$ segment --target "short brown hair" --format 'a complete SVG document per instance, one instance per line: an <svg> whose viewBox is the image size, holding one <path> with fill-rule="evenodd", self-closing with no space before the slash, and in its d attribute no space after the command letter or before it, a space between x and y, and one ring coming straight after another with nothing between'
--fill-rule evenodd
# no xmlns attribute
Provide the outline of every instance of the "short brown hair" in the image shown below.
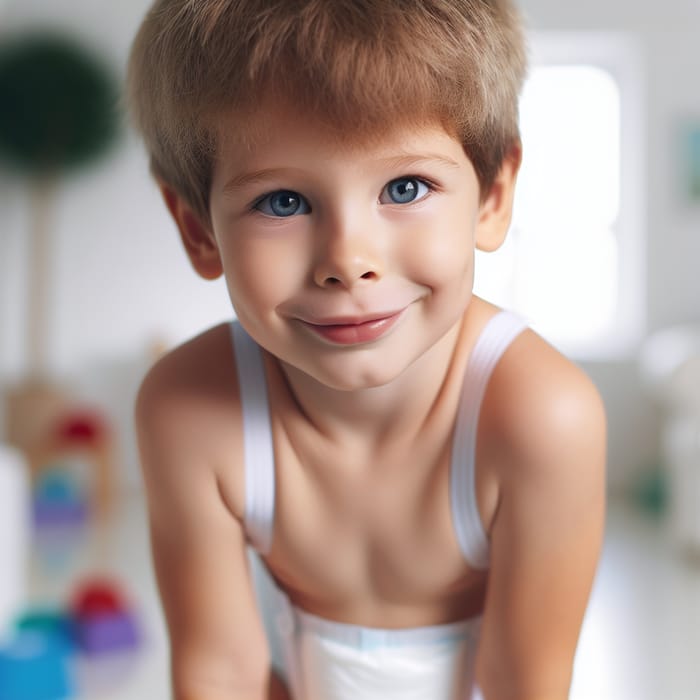
<svg viewBox="0 0 700 700"><path fill-rule="evenodd" d="M136 37L129 64L128 95L136 125L149 149L153 174L177 190L206 222L209 218L209 197L216 144L217 119L231 114L242 133L267 100L284 100L351 139L372 138L400 124L438 122L460 139L475 168L483 192L489 189L508 151L518 140L518 97L526 69L525 47L519 16L510 0L155 0Z"/></svg>

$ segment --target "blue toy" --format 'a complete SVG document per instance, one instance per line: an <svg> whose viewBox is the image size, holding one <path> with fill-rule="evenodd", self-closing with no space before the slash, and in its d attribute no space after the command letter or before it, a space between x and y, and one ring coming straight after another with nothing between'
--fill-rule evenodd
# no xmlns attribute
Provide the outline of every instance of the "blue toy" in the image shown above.
<svg viewBox="0 0 700 700"><path fill-rule="evenodd" d="M106 577L94 577L85 580L77 587L70 605L67 609L37 608L27 610L16 622L13 636L10 641L0 647L0 700L70 700L91 684L109 690L132 671L142 639L136 616L116 582ZM103 677L105 671L116 670L119 675ZM118 661L114 667L103 662ZM76 683L75 671L77 667L79 677Z"/></svg>
<svg viewBox="0 0 700 700"><path fill-rule="evenodd" d="M33 504L34 522L37 527L66 526L80 526L86 522L88 514L87 501L83 490L75 478L69 471L59 468L52 468L42 474L35 487Z"/></svg>
<svg viewBox="0 0 700 700"><path fill-rule="evenodd" d="M75 688L70 660L71 649L59 635L37 631L20 631L11 642L0 648L0 700L68 700L75 696Z"/></svg>
<svg viewBox="0 0 700 700"><path fill-rule="evenodd" d="M45 635L53 639L56 644L63 644L68 652L72 652L77 646L75 621L70 615L62 611L48 608L34 608L23 613L15 622L15 628L20 633L36 633Z"/></svg>

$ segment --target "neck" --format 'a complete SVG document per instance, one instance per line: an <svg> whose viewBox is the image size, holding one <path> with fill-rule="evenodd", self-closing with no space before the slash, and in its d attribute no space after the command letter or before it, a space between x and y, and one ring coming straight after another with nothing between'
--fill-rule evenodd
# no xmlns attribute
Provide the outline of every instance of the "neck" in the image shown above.
<svg viewBox="0 0 700 700"><path fill-rule="evenodd" d="M448 380L461 329L459 321L433 346L415 361L400 375L386 385L353 391L340 391L320 383L294 367L283 363L278 363L291 395L304 419L316 431L333 443L360 446L364 445L366 449L380 449L382 445L391 444L419 435L441 405L445 391L451 384Z"/></svg>

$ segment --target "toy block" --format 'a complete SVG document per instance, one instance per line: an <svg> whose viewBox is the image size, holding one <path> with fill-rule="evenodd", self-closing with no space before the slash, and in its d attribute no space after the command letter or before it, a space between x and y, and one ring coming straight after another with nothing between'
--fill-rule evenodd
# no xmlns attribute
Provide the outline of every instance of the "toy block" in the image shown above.
<svg viewBox="0 0 700 700"><path fill-rule="evenodd" d="M87 521L88 515L88 510L86 504L82 503L56 503L40 501L35 501L32 507L34 524L38 527L67 526L77 526L82 525Z"/></svg>
<svg viewBox="0 0 700 700"><path fill-rule="evenodd" d="M47 501L61 503L71 503L85 500L84 491L79 484L76 478L67 469L57 465L46 470L38 477L34 490L35 496Z"/></svg>
<svg viewBox="0 0 700 700"><path fill-rule="evenodd" d="M86 523L88 516L88 507L83 491L75 478L69 471L59 468L51 468L40 475L35 486L32 508L35 527L71 526L79 526Z"/></svg>
<svg viewBox="0 0 700 700"><path fill-rule="evenodd" d="M75 692L72 670L68 651L62 641L53 635L34 631L26 631L20 633L8 644L0 648L0 698L10 700L68 700L74 696Z"/></svg>
<svg viewBox="0 0 700 700"><path fill-rule="evenodd" d="M107 579L91 579L80 584L73 598L71 607L73 614L78 621L99 616L123 612L126 606L123 595L116 585Z"/></svg>
<svg viewBox="0 0 700 700"><path fill-rule="evenodd" d="M84 583L78 589L73 599L72 608L75 621L77 642L81 650L89 654L93 654L134 649L139 644L140 638L139 630L134 616L130 610L121 592L115 584L106 579L95 579Z"/></svg>
<svg viewBox="0 0 700 700"><path fill-rule="evenodd" d="M107 614L102 614L86 619L78 620L76 624L78 644L81 650L90 655L108 652L131 650L138 646L140 639L138 628L132 615L126 612L116 612Z"/></svg>
<svg viewBox="0 0 700 700"><path fill-rule="evenodd" d="M52 437L54 454L69 454L77 452L88 457L93 464L95 475L93 491L96 514L102 518L108 515L114 500L115 465L114 460L114 436L107 420L102 414L95 410L77 408L67 412L56 421Z"/></svg>
<svg viewBox="0 0 700 700"><path fill-rule="evenodd" d="M30 391L28 397L18 396L15 407L8 411L13 430L10 434L25 453L32 477L35 482L47 466L65 458L85 458L89 463L94 477L91 481L90 500L94 505L92 510L100 522L104 522L109 514L114 501L115 465L114 445L115 437L107 419L96 410L73 404L66 398L59 409L51 404L52 410L40 424L36 424L32 409L43 397L40 391L35 400ZM23 432L22 427L28 428Z"/></svg>
<svg viewBox="0 0 700 700"><path fill-rule="evenodd" d="M56 643L63 643L67 649L74 649L76 642L75 623L71 616L64 612L58 610L37 608L23 613L15 622L15 628L20 633L38 633L50 638Z"/></svg>

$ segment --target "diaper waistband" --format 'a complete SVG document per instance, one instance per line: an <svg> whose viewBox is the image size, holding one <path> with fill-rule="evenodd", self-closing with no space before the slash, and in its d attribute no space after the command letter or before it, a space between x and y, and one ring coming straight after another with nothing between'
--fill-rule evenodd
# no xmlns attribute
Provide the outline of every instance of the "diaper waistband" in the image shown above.
<svg viewBox="0 0 700 700"><path fill-rule="evenodd" d="M293 614L297 618L299 631L312 633L326 639L359 649L391 648L410 647L459 642L464 640L477 639L481 621L481 616L462 621L437 625L398 629L390 629L367 627L325 619L292 606Z"/></svg>

